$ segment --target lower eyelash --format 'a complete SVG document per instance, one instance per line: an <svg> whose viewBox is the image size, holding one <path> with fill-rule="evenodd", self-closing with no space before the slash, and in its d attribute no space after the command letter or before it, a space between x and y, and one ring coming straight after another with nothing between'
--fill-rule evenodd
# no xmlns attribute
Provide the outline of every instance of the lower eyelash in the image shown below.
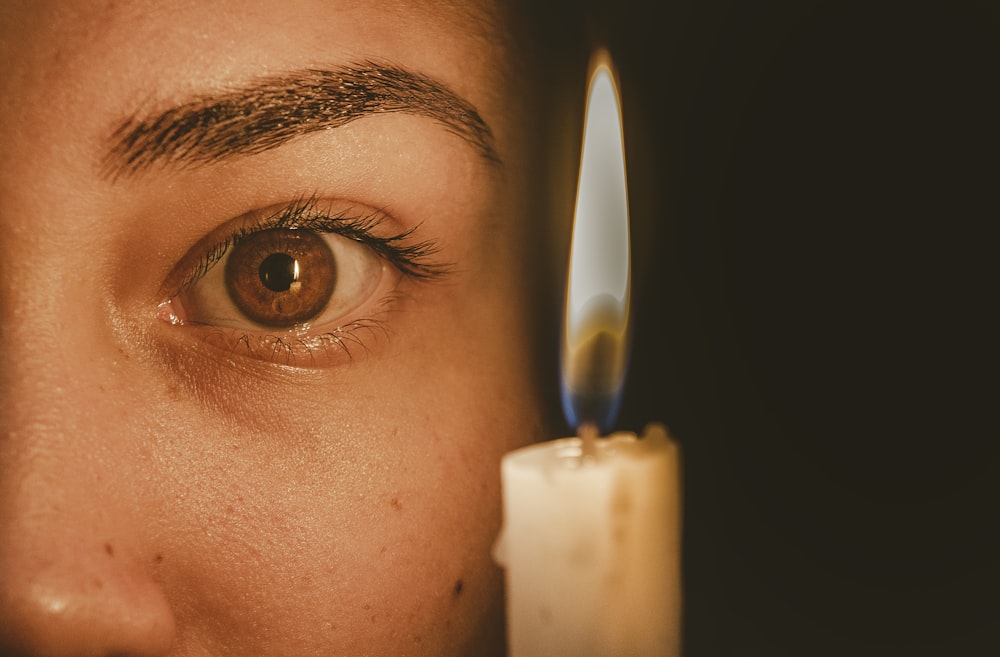
<svg viewBox="0 0 1000 657"><path fill-rule="evenodd" d="M206 343L233 353L244 355L260 360L294 367L333 364L342 359L353 361L357 353L369 351L368 342L379 335L388 338L388 331L380 320L366 318L357 320L323 333L255 334L233 329L214 327L207 331L203 338Z"/></svg>
<svg viewBox="0 0 1000 657"><path fill-rule="evenodd" d="M261 360L293 367L310 367L351 363L357 354L368 353L371 340L389 340L391 336L390 330L379 316L385 316L410 298L408 294L397 290L386 295L378 303L369 317L353 320L334 329L318 333L310 333L308 324L286 334L268 333L256 334L237 329L203 326L196 329L203 331L202 340L213 347L236 354L246 355Z"/></svg>

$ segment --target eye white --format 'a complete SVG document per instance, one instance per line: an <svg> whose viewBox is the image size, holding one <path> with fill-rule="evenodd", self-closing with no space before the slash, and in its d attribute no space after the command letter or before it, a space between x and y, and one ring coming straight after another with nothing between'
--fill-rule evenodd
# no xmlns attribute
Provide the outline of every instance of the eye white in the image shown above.
<svg viewBox="0 0 1000 657"><path fill-rule="evenodd" d="M337 280L328 304L321 313L307 322L308 326L319 327L346 323L355 320L350 314L366 302L377 290L385 269L385 262L363 243L330 233L316 233L328 244L333 255L337 271ZM198 280L178 296L184 309L185 321L189 323L247 330L273 332L274 328L261 325L247 318L238 308L230 297L225 280L226 261L232 256L234 250L231 246L222 257ZM293 328L301 329L306 327L301 324Z"/></svg>

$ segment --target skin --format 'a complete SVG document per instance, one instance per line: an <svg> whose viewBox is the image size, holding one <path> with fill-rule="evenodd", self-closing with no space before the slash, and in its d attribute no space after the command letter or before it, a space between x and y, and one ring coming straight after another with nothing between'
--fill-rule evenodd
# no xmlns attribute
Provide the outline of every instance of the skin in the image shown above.
<svg viewBox="0 0 1000 657"><path fill-rule="evenodd" d="M545 437L530 334L533 269L512 264L531 259L529 230L538 212L531 87L508 93L521 68L495 8L375 2L240 2L4 3L0 13L0 342L0 653L17 655L502 655L502 579L489 554L499 526L499 458L516 446ZM165 322L157 306L172 294L168 284L208 234L224 234L237 216L314 195L345 207L389 208L386 233L417 227L419 238L437 243L435 259L453 265L446 277L430 282L413 281L388 269L373 298L361 300L354 315L374 314L383 329L358 333L363 346L288 362L254 357L192 326ZM373 116L298 138L273 150L185 168L158 166L141 175L110 178L101 170L110 132L137 111L163 107L283 71L369 59L390 62L437 79L474 106L492 130L501 167L430 118L405 114Z"/></svg>

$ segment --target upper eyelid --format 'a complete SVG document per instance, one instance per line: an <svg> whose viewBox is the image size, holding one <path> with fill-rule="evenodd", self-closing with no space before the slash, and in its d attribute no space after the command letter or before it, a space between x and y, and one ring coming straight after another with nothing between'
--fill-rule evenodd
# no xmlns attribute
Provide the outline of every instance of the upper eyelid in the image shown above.
<svg viewBox="0 0 1000 657"><path fill-rule="evenodd" d="M305 212L314 207L316 197L311 197L307 200L299 199L280 208L276 211L264 217L260 217L256 212L248 213L249 217L231 233L208 248L193 271L185 278L179 290L185 290L206 274L213 267L219 262L228 250L239 244L242 239L254 233L274 228L289 227L309 228L309 226L295 224L290 227L289 220L295 217L300 217ZM336 215L329 218L336 219Z"/></svg>
<svg viewBox="0 0 1000 657"><path fill-rule="evenodd" d="M221 261L227 252L247 236L257 232L278 228L295 228L335 234L364 243L381 257L412 278L430 280L443 276L451 270L451 263L429 261L438 251L436 243L430 240L407 242L420 225L381 238L372 231L391 215L384 209L357 214L350 209L333 212L321 208L322 201L314 196L299 198L266 215L256 211L246 214L244 222L225 237L207 248L170 296L179 294L192 286Z"/></svg>

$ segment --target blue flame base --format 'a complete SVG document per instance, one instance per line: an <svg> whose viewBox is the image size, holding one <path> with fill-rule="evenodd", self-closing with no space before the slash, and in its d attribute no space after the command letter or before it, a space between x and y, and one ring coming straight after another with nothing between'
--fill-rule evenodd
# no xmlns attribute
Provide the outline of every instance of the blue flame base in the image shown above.
<svg viewBox="0 0 1000 657"><path fill-rule="evenodd" d="M561 394L562 405L564 414L570 427L577 429L582 425L589 422L595 424L603 435L610 432L621 408L621 391L604 394L587 393L583 394L573 392L563 387Z"/></svg>

